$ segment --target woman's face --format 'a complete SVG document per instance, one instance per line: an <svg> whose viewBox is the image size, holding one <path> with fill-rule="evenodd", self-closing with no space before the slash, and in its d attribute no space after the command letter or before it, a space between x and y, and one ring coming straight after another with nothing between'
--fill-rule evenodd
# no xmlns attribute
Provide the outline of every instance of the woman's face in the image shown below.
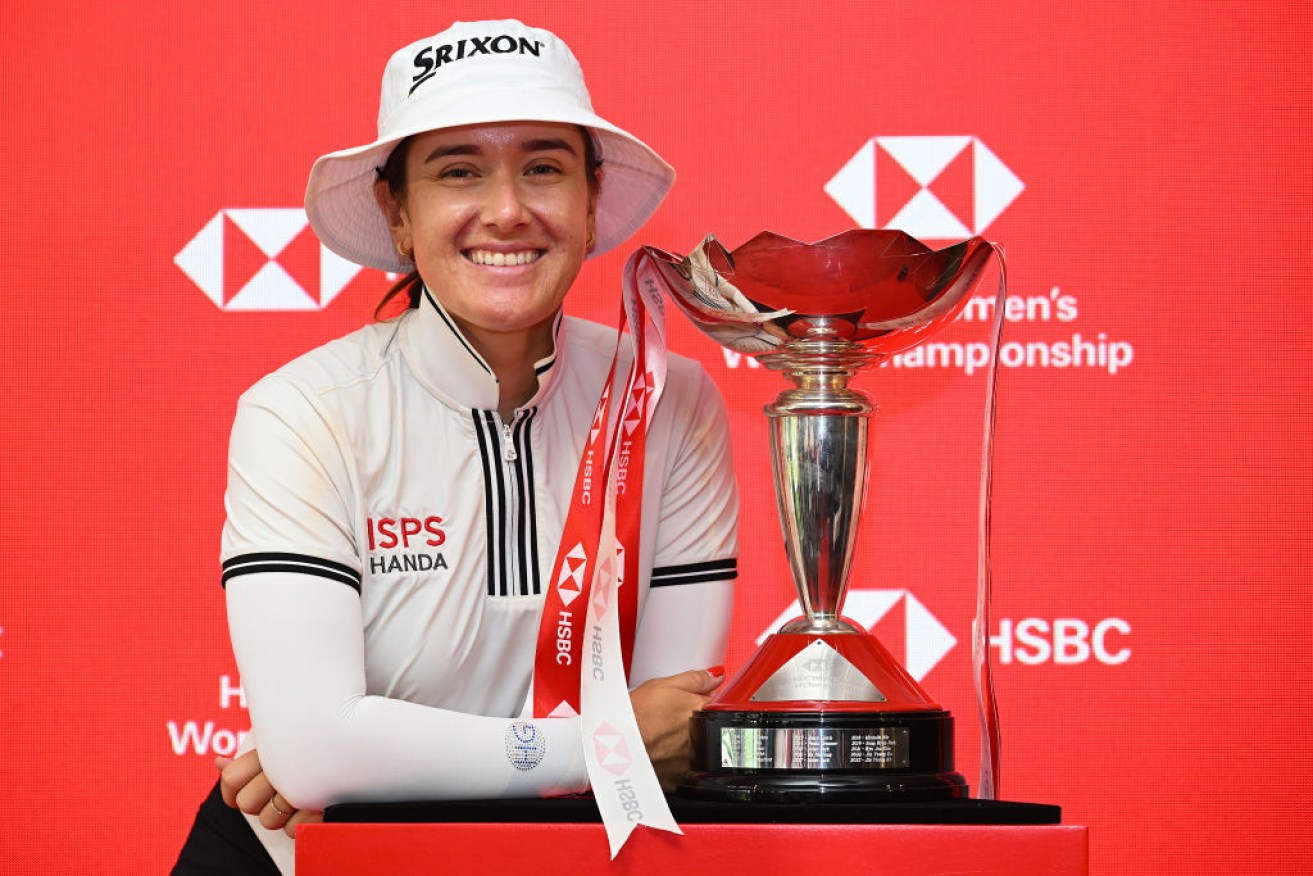
<svg viewBox="0 0 1313 876"><path fill-rule="evenodd" d="M546 332L582 264L593 238L596 197L585 161L584 133L577 126L532 122L515 122L444 129L412 137L406 157L406 189L395 199L381 180L376 191L399 247L413 252L419 275L469 337L479 345L497 343L501 335Z"/></svg>

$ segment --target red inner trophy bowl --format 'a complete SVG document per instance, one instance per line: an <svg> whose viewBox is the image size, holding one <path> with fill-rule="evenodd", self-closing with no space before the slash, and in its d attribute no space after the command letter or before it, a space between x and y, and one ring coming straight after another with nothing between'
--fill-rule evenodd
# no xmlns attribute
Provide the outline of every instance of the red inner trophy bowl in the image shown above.
<svg viewBox="0 0 1313 876"><path fill-rule="evenodd" d="M913 347L954 319L969 301L970 293L993 252L993 245L978 237L935 251L901 231L855 229L809 244L771 232L762 232L731 252L713 240L706 250L711 266L762 311L792 310L795 314L772 321L794 338L806 334L816 316L848 324L841 334L878 354L889 355Z"/></svg>

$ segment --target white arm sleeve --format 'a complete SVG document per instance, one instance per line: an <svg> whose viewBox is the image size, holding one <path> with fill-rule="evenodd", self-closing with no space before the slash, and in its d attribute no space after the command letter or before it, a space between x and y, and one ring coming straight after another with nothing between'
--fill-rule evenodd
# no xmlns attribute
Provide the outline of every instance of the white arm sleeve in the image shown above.
<svg viewBox="0 0 1313 876"><path fill-rule="evenodd" d="M230 630L264 770L280 792L297 808L319 809L338 802L544 796L577 792L587 787L578 719L543 719L527 722L462 714L366 694L360 596L349 587L302 574L274 572L235 577L226 587ZM538 741L542 742L540 763L526 770Z"/></svg>

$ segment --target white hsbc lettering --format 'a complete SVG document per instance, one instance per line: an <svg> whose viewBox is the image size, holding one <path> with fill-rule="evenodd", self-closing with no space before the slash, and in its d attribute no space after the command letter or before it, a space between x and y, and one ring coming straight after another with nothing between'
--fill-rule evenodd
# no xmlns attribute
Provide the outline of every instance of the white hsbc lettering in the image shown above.
<svg viewBox="0 0 1313 876"><path fill-rule="evenodd" d="M632 441L628 440L624 440L621 446L616 460L615 485L615 490L617 495L623 495L625 491L629 460Z"/></svg>
<svg viewBox="0 0 1313 876"><path fill-rule="evenodd" d="M639 822L643 816L636 792L627 778L615 780L614 785L618 793L618 797L625 812L627 819L632 822Z"/></svg>
<svg viewBox="0 0 1313 876"><path fill-rule="evenodd" d="M556 664L568 666L572 664L573 633L572 622L572 612L567 610L559 610L556 632L557 636L556 643L557 652L555 658Z"/></svg>
<svg viewBox="0 0 1313 876"><path fill-rule="evenodd" d="M593 460L594 452L590 447L585 453L582 484L581 488L580 503L586 506L591 504L592 476L593 470Z"/></svg>
<svg viewBox="0 0 1313 876"><path fill-rule="evenodd" d="M1115 617L1105 618L1093 624L1079 618L1058 618L1051 621L1042 618L1031 617L1018 620L1000 619L997 633L990 636L990 646L996 648L999 664L1011 664L1014 660L1026 665L1038 665L1051 662L1058 665L1081 664L1093 660L1106 665L1121 665L1130 659L1133 650L1121 640L1131 634L1131 626L1125 619ZM1120 637L1117 641L1109 642L1112 636Z"/></svg>

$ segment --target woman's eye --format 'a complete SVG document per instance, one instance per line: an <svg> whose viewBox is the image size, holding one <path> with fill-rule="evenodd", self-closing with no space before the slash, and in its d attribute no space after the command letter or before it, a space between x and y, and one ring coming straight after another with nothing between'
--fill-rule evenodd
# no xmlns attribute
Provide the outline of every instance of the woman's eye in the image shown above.
<svg viewBox="0 0 1313 876"><path fill-rule="evenodd" d="M458 180L471 178L475 175L471 169L462 167L452 167L442 170L439 174L440 179L447 179Z"/></svg>
<svg viewBox="0 0 1313 876"><path fill-rule="evenodd" d="M560 174L562 172L559 167L549 164L537 164L529 167L526 172L530 175L545 176Z"/></svg>

